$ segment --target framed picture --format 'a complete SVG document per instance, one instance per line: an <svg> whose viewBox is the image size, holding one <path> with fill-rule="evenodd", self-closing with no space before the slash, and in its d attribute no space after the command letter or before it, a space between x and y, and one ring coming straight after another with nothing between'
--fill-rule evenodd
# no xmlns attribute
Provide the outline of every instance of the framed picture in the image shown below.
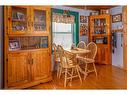
<svg viewBox="0 0 127 95"><path fill-rule="evenodd" d="M9 40L9 51L19 50L21 48L20 45L19 40Z"/></svg>
<svg viewBox="0 0 127 95"><path fill-rule="evenodd" d="M122 14L115 14L117 15L112 15L112 23L119 22L123 21L122 20Z"/></svg>
<svg viewBox="0 0 127 95"><path fill-rule="evenodd" d="M80 15L80 23L88 23L88 16Z"/></svg>
<svg viewBox="0 0 127 95"><path fill-rule="evenodd" d="M80 36L84 36L87 35L88 31L88 26L85 24L80 24Z"/></svg>

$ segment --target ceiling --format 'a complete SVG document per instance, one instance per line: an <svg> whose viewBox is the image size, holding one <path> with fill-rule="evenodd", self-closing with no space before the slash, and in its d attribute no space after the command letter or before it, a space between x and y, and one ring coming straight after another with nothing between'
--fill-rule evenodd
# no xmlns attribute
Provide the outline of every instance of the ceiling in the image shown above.
<svg viewBox="0 0 127 95"><path fill-rule="evenodd" d="M92 5L94 6L88 5L73 5L68 7L72 7L77 8L79 9L90 10L97 10L104 9L108 9L118 6L116 5L117 6L105 5Z"/></svg>

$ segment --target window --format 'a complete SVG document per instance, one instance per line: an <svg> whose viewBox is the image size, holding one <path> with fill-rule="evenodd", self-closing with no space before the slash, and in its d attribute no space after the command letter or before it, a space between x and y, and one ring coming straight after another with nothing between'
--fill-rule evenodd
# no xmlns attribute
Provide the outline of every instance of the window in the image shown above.
<svg viewBox="0 0 127 95"><path fill-rule="evenodd" d="M73 42L73 24L70 24L66 23L68 24L64 23L59 23L53 22L52 27L53 25L52 29L53 27L53 43L57 44L58 46L58 44L64 46L62 47L66 49L69 48L70 49Z"/></svg>

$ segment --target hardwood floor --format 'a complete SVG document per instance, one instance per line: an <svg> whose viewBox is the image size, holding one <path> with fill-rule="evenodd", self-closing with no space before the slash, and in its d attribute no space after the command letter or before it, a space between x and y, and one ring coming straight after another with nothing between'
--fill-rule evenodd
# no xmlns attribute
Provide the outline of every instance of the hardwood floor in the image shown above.
<svg viewBox="0 0 127 95"><path fill-rule="evenodd" d="M79 78L77 78L73 79L72 84L70 83L69 82L66 88L63 87L63 79L59 79L56 77L56 73L53 73L53 80L47 83L42 84L28 88L29 89L127 89L127 71L120 69L114 66L108 65L97 65L98 77L95 76L95 73L91 73L87 76L86 80L84 80L82 85L81 86ZM83 75L82 78L83 80Z"/></svg>

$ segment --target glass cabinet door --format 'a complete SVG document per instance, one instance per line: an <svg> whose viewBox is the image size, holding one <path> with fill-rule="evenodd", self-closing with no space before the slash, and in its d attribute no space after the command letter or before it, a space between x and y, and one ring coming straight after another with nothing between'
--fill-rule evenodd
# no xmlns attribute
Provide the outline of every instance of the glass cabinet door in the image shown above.
<svg viewBox="0 0 127 95"><path fill-rule="evenodd" d="M48 13L48 10L42 7L33 7L32 12L32 21L33 25L32 29L33 27L32 31L35 33L45 33L49 30L47 30L48 25L47 21L50 20ZM48 20L48 18L49 18L49 19Z"/></svg>
<svg viewBox="0 0 127 95"><path fill-rule="evenodd" d="M34 31L36 32L37 31L41 32L42 31L46 31L46 11L42 10L34 10Z"/></svg>
<svg viewBox="0 0 127 95"><path fill-rule="evenodd" d="M28 7L23 6L25 7L21 6L13 6L9 7L9 14L8 12L9 19L8 17L9 23L8 22L9 26L9 30L8 28L9 34L14 34L25 33L30 30L29 29L29 26L28 28L29 24L28 20L29 22L28 13Z"/></svg>
<svg viewBox="0 0 127 95"><path fill-rule="evenodd" d="M48 36L18 36L14 37L9 37L8 46L9 46L8 50L11 51L25 50L36 49L48 48L49 47L49 43L48 40L49 40Z"/></svg>
<svg viewBox="0 0 127 95"><path fill-rule="evenodd" d="M106 19L105 18L101 18L101 20L99 17L98 19L94 19L94 33L92 33L96 35L97 34L106 34L107 33L106 28L107 28L106 25Z"/></svg>

